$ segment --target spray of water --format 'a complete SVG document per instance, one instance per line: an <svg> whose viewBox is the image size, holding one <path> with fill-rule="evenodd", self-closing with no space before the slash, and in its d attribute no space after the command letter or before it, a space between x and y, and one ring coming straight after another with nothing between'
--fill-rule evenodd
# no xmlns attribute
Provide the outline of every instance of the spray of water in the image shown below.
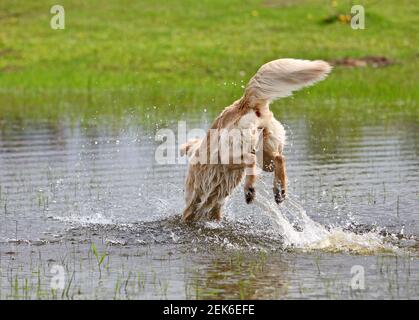
<svg viewBox="0 0 419 320"><path fill-rule="evenodd" d="M272 197L262 190L258 195L257 205L263 209L263 213L269 216L275 229L282 235L285 247L294 248L308 251L313 250L319 250L335 252L348 252L362 254L370 254L379 251L394 251L395 247L385 241L384 237L377 232L372 231L361 234L357 234L353 232L344 230L340 227L333 226L327 227L315 221L308 216L305 210L291 194L283 204L279 206L273 201Z"/></svg>
<svg viewBox="0 0 419 320"><path fill-rule="evenodd" d="M396 247L387 242L385 238L376 231L358 233L344 229L338 226L326 226L312 219L295 196L289 194L285 202L280 205L276 204L268 186L262 180L257 195L255 203L250 206L245 204L242 198L242 188L238 188L232 196L225 209L225 215L221 223L209 222L203 222L193 227L187 226L182 223L180 217L180 209L183 203L181 198L182 190L177 186L173 184L168 185L171 197L164 198L155 196L151 199L152 207L148 206L147 214L138 211L130 215L126 214L122 216L106 215L101 213L82 215L78 214L62 217L53 217L57 220L77 225L107 228L111 226L122 230L125 236L127 231L132 231L133 237L140 234L145 242L149 239L163 243L170 242L201 242L211 244L217 243L227 248L240 248L244 247L254 249L267 247L279 249L283 248L287 249L308 251L317 250L333 252L349 252L359 254L369 254L388 251L395 251Z"/></svg>

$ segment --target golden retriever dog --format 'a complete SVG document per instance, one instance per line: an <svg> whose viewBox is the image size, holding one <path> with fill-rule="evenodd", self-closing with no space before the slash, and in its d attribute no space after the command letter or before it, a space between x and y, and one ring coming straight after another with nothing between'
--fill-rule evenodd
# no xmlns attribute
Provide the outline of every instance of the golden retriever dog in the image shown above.
<svg viewBox="0 0 419 320"><path fill-rule="evenodd" d="M276 203L280 203L286 198L287 179L283 151L285 143L285 129L269 109L270 103L276 99L289 96L295 91L324 79L331 70L331 66L326 62L319 60L314 61L294 59L280 59L264 64L250 80L245 89L243 96L225 109L216 119L203 140L194 139L181 146L180 153L189 157L189 164L188 173L185 184L185 196L186 206L183 213L183 221L188 222L202 220L220 220L222 215L221 209L226 199L237 186L245 175L244 186L245 201L250 204L254 199L256 194L255 185L258 171L257 164L261 164L262 170L274 173L273 186L273 193Z"/></svg>

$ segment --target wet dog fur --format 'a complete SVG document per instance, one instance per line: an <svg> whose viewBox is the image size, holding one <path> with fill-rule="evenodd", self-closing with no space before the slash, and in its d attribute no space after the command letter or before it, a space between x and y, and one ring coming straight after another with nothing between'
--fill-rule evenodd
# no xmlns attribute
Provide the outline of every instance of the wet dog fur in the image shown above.
<svg viewBox="0 0 419 320"><path fill-rule="evenodd" d="M257 163L261 163L262 170L274 173L273 186L273 197L278 204L285 200L287 192L287 182L285 158L283 154L286 137L284 127L274 116L269 107L270 103L279 98L289 96L292 92L313 84L325 78L331 70L331 66L326 62L319 60L314 61L294 59L279 59L264 64L250 80L242 97L226 108L222 112L215 120L204 139L194 139L181 146L181 154L188 156L190 161L185 186L185 200L186 204L183 214L183 221L188 222L200 220L220 220L222 216L221 209L226 199L240 183L244 176L244 195L246 203L251 203L256 195ZM220 141L223 131L239 130L242 134L243 141L247 141L250 148L244 148L240 155L240 159L236 159L229 154L229 162L211 163L202 160L202 156L206 155L205 159L209 159L214 152L210 133L216 132ZM261 152L256 153L256 149L259 145L263 146Z"/></svg>

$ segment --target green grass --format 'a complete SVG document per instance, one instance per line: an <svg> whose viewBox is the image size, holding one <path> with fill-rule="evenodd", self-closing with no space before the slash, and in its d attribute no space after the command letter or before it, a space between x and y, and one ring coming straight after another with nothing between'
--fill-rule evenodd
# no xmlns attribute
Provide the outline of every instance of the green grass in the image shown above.
<svg viewBox="0 0 419 320"><path fill-rule="evenodd" d="M371 55L385 56L397 63L384 68L362 68L352 69L337 67L327 80L312 88L296 94L295 98L281 100L274 105L279 108L285 106L298 111L301 105L315 112L341 109L345 112L391 109L412 115L416 113L418 95L417 84L419 69L417 48L419 29L417 23L419 9L415 1L356 1L366 9L366 30L352 30L349 25L340 22L324 23L324 19L336 13L350 13L351 1L315 1L265 0L225 1L219 0L189 1L113 1L85 0L59 1L66 11L66 30L52 30L48 24L52 15L48 12L55 1L23 1L3 0L0 4L0 118L52 118L83 115L91 117L97 114L121 114L125 112L152 112L155 117L179 115L185 112L202 113L204 107L215 113L241 95L243 86L262 63L281 57L332 60L338 58Z"/></svg>

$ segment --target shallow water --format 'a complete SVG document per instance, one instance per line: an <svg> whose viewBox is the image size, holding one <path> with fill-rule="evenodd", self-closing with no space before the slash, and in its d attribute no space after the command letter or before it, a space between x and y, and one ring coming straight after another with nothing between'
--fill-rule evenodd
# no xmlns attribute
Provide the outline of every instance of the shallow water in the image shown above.
<svg viewBox="0 0 419 320"><path fill-rule="evenodd" d="M419 238L418 190L419 173L417 122L401 117L381 122L365 120L361 123L320 121L287 115L282 120L287 130L288 144L286 152L290 196L282 205L275 204L271 191L272 175L263 173L257 184L257 198L254 204L246 205L240 188L234 193L224 209L224 217L222 223L200 223L194 226L184 226L179 219L183 205L183 182L186 172L186 164L160 165L155 162L155 134L159 126L145 125L133 118L128 118L118 124L61 122L57 123L34 121L0 123L0 296L8 298L212 298L419 298ZM64 266L65 272L65 290L51 291L52 265ZM365 289L355 291L349 284L352 278L351 269L355 266L362 266L365 277ZM199 119L187 118L188 128L208 128L212 117L205 114ZM176 130L178 121L171 121L168 126ZM93 254L91 242L97 246L98 256Z"/></svg>

